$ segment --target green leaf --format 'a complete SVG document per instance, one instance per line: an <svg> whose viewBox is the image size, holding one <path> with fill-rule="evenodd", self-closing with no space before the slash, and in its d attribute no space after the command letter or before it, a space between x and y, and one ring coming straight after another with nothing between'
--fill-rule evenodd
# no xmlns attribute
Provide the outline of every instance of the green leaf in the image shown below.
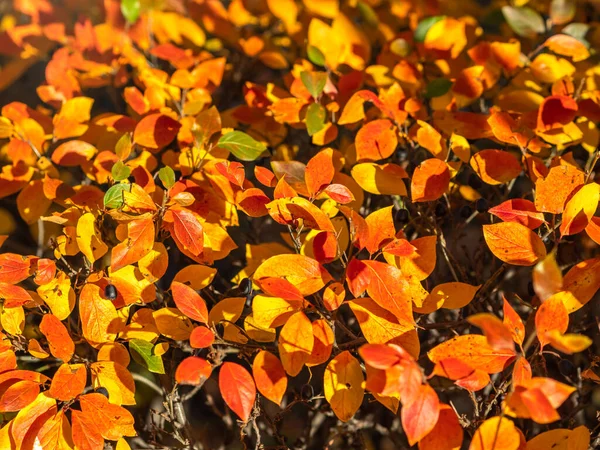
<svg viewBox="0 0 600 450"><path fill-rule="evenodd" d="M326 65L326 59L324 55L319 48L316 47L310 44L307 48L307 54L309 61L310 61L314 64L323 67L327 66Z"/></svg>
<svg viewBox="0 0 600 450"><path fill-rule="evenodd" d="M140 14L141 4L140 0L121 0L121 11L124 17L128 23L132 24L136 22Z"/></svg>
<svg viewBox="0 0 600 450"><path fill-rule="evenodd" d="M414 33L414 40L421 43L425 41L426 36L431 27L438 22L444 19L446 16L441 15L439 16L434 16L423 19L417 26Z"/></svg>
<svg viewBox="0 0 600 450"><path fill-rule="evenodd" d="M306 123L308 134L312 136L322 130L325 125L326 111L324 107L318 103L312 103L307 109L306 119Z"/></svg>
<svg viewBox="0 0 600 450"><path fill-rule="evenodd" d="M121 184L116 184L110 187L105 194L104 199L104 204L105 208L120 208L123 204L124 200L123 191L130 191L130 184L126 183L119 183Z"/></svg>
<svg viewBox="0 0 600 450"><path fill-rule="evenodd" d="M502 6L502 12L506 21L512 30L521 37L532 38L546 31L544 20L538 12L528 7L522 7Z"/></svg>
<svg viewBox="0 0 600 450"><path fill-rule="evenodd" d="M590 28L589 24L579 23L572 23L562 28L562 33L569 35L573 37L581 42L589 48L590 44L585 38Z"/></svg>
<svg viewBox="0 0 600 450"><path fill-rule="evenodd" d="M303 71L300 75L302 82L309 92L314 99L318 99L323 91L324 88L327 82L327 74L324 72L315 72Z"/></svg>
<svg viewBox="0 0 600 450"><path fill-rule="evenodd" d="M453 85L452 81L445 78L438 78L433 80L427 85L425 95L426 98L430 98L439 97L447 93Z"/></svg>
<svg viewBox="0 0 600 450"><path fill-rule="evenodd" d="M131 169L127 166L121 161L117 161L113 166L111 170L111 175L115 181L122 181L128 178L131 173Z"/></svg>
<svg viewBox="0 0 600 450"><path fill-rule="evenodd" d="M359 11L364 20L372 27L377 27L379 22L378 17L374 10L373 10L371 6L363 1L359 1L357 5Z"/></svg>
<svg viewBox="0 0 600 450"><path fill-rule="evenodd" d="M172 168L168 166L164 167L159 170L159 178L163 184L165 188L169 189L174 185L176 181L175 178L175 174Z"/></svg>
<svg viewBox="0 0 600 450"><path fill-rule="evenodd" d="M154 348L153 344L144 340L138 339L133 339L129 341L129 346L130 352L134 360L141 365L146 368L151 372L161 374L165 373L162 357L154 354L153 352Z"/></svg>
<svg viewBox="0 0 600 450"><path fill-rule="evenodd" d="M262 143L255 140L252 137L245 133L240 131L232 131L227 133L220 138L218 142L218 146L229 151L237 158L243 161L254 161L266 150L266 146Z"/></svg>

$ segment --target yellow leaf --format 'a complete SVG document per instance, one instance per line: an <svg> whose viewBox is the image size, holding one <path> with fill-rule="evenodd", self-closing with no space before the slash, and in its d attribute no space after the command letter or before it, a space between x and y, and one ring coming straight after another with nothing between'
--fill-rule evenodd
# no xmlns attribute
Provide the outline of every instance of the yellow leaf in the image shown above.
<svg viewBox="0 0 600 450"><path fill-rule="evenodd" d="M10 308L2 308L0 315L0 320L3 329L10 334L15 335L21 335L24 329L25 323L25 317L24 310L22 306Z"/></svg>
<svg viewBox="0 0 600 450"><path fill-rule="evenodd" d="M87 258L92 263L93 263L104 255L108 251L108 247L101 239L100 234L95 225L96 217L91 213L86 213L80 217L77 223L77 235L76 240L80 250Z"/></svg>
<svg viewBox="0 0 600 450"><path fill-rule="evenodd" d="M62 271L51 282L37 288L37 292L40 297L50 308L53 314L60 320L64 320L71 314L76 302L76 296L71 284L70 278Z"/></svg>
<svg viewBox="0 0 600 450"><path fill-rule="evenodd" d="M304 296L313 294L325 286L325 284L331 280L331 276L324 267L315 260L305 256L293 254L275 255L262 263L256 270L253 276L254 279L260 279L266 277L275 277L284 278L296 287Z"/></svg>
<svg viewBox="0 0 600 450"><path fill-rule="evenodd" d="M432 289L430 293L423 303L422 308L415 308L415 311L422 314L428 314L440 308L457 309L464 307L471 302L480 286L473 286L465 283L457 282L450 282L441 284Z"/></svg>
<svg viewBox="0 0 600 450"><path fill-rule="evenodd" d="M385 195L394 195L407 196L407 191L406 186L402 179L409 176L402 167L392 163L379 165L371 162L356 164L352 169L352 176L362 189L372 194Z"/></svg>
<svg viewBox="0 0 600 450"><path fill-rule="evenodd" d="M190 320L176 308L171 308L165 307L153 312L153 316L158 330L161 334L168 338L176 340L184 340L188 339L193 329L193 326Z"/></svg>
<svg viewBox="0 0 600 450"><path fill-rule="evenodd" d="M136 404L135 399L135 383L131 374L126 368L119 364L112 361L99 361L91 364L90 369L92 384L95 389L102 387L106 388L109 394L109 402L113 404L122 405L132 405Z"/></svg>
<svg viewBox="0 0 600 450"><path fill-rule="evenodd" d="M347 302L356 317L362 332L368 343L379 344L391 343L400 345L415 358L418 358L420 347L418 337L413 326L400 323L392 313L380 306L370 298L365 297Z"/></svg>
<svg viewBox="0 0 600 450"><path fill-rule="evenodd" d="M338 418L344 422L349 421L361 405L364 395L364 377L358 360L351 355L348 351L344 351L331 360L325 370L323 385L324 393L325 397L330 404L332 409Z"/></svg>
<svg viewBox="0 0 600 450"><path fill-rule="evenodd" d="M519 450L521 439L521 435L511 420L504 417L497 416L486 420L476 431L473 437L469 450Z"/></svg>

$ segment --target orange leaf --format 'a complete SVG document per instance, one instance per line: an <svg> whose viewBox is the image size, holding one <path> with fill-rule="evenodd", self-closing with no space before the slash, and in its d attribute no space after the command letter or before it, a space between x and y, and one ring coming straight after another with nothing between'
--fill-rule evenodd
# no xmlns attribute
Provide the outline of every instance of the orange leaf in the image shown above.
<svg viewBox="0 0 600 450"><path fill-rule="evenodd" d="M396 316L400 324L405 324L411 327L414 323L412 311L412 299L408 284L404 278L400 270L388 264L376 261L359 260L353 259L348 266L346 274L349 286L355 297L360 296L366 289L370 297L382 307L386 309Z"/></svg>
<svg viewBox="0 0 600 450"><path fill-rule="evenodd" d="M219 389L225 402L243 422L247 422L253 407L256 395L256 389L253 378L245 368L238 364L230 362L225 362L221 367L219 375Z"/></svg>
<svg viewBox="0 0 600 450"><path fill-rule="evenodd" d="M565 275L563 279L563 286L564 292L563 301L569 313L576 311L589 302L600 288L600 258L595 258L582 261L571 268Z"/></svg>
<svg viewBox="0 0 600 450"><path fill-rule="evenodd" d="M470 163L471 167L484 182L491 185L497 185L509 182L515 178L521 173L522 169L517 158L507 151L497 150L481 150L472 156Z"/></svg>
<svg viewBox="0 0 600 450"><path fill-rule="evenodd" d="M171 285L171 289L174 301L178 309L189 318L206 324L208 320L208 311L205 302L195 290L185 284L175 281L173 281Z"/></svg>
<svg viewBox="0 0 600 450"><path fill-rule="evenodd" d="M26 290L19 286L10 284L5 282L0 282L0 299L3 300L4 306L6 308L13 308L21 306L33 300L30 294Z"/></svg>
<svg viewBox="0 0 600 450"><path fill-rule="evenodd" d="M413 401L408 404L403 403L401 414L401 418L403 429L407 436L409 443L411 446L423 439L428 433L432 431L438 421L440 410L439 399L436 392L429 385L425 384L419 387L419 391L415 393Z"/></svg>
<svg viewBox="0 0 600 450"><path fill-rule="evenodd" d="M87 142L79 140L72 140L63 143L56 148L52 153L51 160L56 164L66 167L73 167L82 166L93 158L97 151L96 147Z"/></svg>
<svg viewBox="0 0 600 450"><path fill-rule="evenodd" d="M146 219L133 220L127 224L127 238L112 249L111 254L111 267L112 271L116 271L125 266L137 262L153 249L154 243L154 237L155 233L154 224L152 218L144 218Z"/></svg>
<svg viewBox="0 0 600 450"><path fill-rule="evenodd" d="M436 264L436 254L437 236L433 235L431 236L424 236L413 240L410 244L415 247L416 251L407 256L402 256L399 258L400 262L400 268L404 276L413 276L420 281L424 280L434 271Z"/></svg>
<svg viewBox="0 0 600 450"><path fill-rule="evenodd" d="M561 334L565 333L568 327L569 319L568 312L564 305L560 296L552 296L542 303L535 315L535 322L537 335L542 349L548 342L545 334L556 329Z"/></svg>
<svg viewBox="0 0 600 450"><path fill-rule="evenodd" d="M515 343L522 345L525 335L525 328L523 323L520 317L505 298L503 298L503 311L504 315L503 322L510 332Z"/></svg>
<svg viewBox="0 0 600 450"><path fill-rule="evenodd" d="M306 186L311 196L313 196L319 192L324 188L331 183L336 171L334 164L334 150L329 148L321 151L310 159L306 166L305 177Z"/></svg>
<svg viewBox="0 0 600 450"><path fill-rule="evenodd" d="M24 280L30 276L30 266L31 262L30 258L24 256L11 253L0 254L0 282L14 284Z"/></svg>
<svg viewBox="0 0 600 450"><path fill-rule="evenodd" d="M194 328L189 338L191 347L194 348L207 348L211 346L214 341L215 337L213 332L208 328L204 326L199 326Z"/></svg>
<svg viewBox="0 0 600 450"><path fill-rule="evenodd" d="M314 345L311 353L306 363L308 367L319 365L329 360L335 339L333 331L328 323L325 319L318 319L312 322L314 341Z"/></svg>
<svg viewBox="0 0 600 450"><path fill-rule="evenodd" d="M91 418L96 428L104 439L111 440L117 440L124 436L135 436L136 433L133 427L134 419L130 412L121 406L109 403L107 398L104 395L96 393L90 393L79 397L81 407L83 414Z"/></svg>
<svg viewBox="0 0 600 450"><path fill-rule="evenodd" d="M562 218L562 222L560 228L561 236L576 234L584 230L592 219L597 209L600 198L600 186L596 183L591 183L574 190L575 194L566 202Z"/></svg>
<svg viewBox="0 0 600 450"><path fill-rule="evenodd" d="M479 369L491 374L502 371L507 363L515 356L514 350L494 350L488 343L486 337L479 335L464 335L455 337L438 345L428 352L429 359L435 363L447 358L454 358L461 361L474 369Z"/></svg>
<svg viewBox="0 0 600 450"><path fill-rule="evenodd" d="M85 388L87 379L87 369L84 364L64 364L59 367L54 376L50 388L48 392L50 396L58 400L64 401L68 401L73 399L83 392Z"/></svg>
<svg viewBox="0 0 600 450"><path fill-rule="evenodd" d="M77 449L86 450L101 450L104 446L104 439L101 435L96 425L94 417L77 410L71 410L72 434L73 441Z"/></svg>
<svg viewBox="0 0 600 450"><path fill-rule="evenodd" d="M432 158L424 161L415 169L412 179L411 186L412 202L423 202L436 200L442 196L448 189L451 176L447 164L443 161L436 158Z"/></svg>
<svg viewBox="0 0 600 450"><path fill-rule="evenodd" d="M255 357L252 367L252 371L255 383L258 390L264 397L279 405L280 405L286 390L288 382L286 374L281 361L273 354L262 349Z"/></svg>
<svg viewBox="0 0 600 450"><path fill-rule="evenodd" d="M312 295L323 287L328 282L332 279L331 276L323 266L313 259L302 255L290 254L279 254L268 259L261 264L254 273L253 278L258 279L269 277L280 277L285 279L295 286L305 296Z"/></svg>
<svg viewBox="0 0 600 450"><path fill-rule="evenodd" d="M534 290L542 302L546 301L550 297L554 294L562 290L563 282L563 278L562 273L556 262L555 253L552 252L536 265L532 273L533 285Z"/></svg>
<svg viewBox="0 0 600 450"><path fill-rule="evenodd" d="M298 374L309 359L314 347L314 339L313 330L311 322L305 314L300 311L292 315L283 326L280 333L278 347L281 361L285 370L289 375L294 376Z"/></svg>
<svg viewBox="0 0 600 450"><path fill-rule="evenodd" d="M543 178L538 178L535 184L535 206L538 211L556 214L562 213L567 199L572 192L578 187L584 183L585 174L577 168L569 164L564 163L551 168L547 175Z"/></svg>
<svg viewBox="0 0 600 450"><path fill-rule="evenodd" d="M212 365L206 360L197 356L189 356L182 361L177 368L175 375L175 379L179 384L194 385L196 386L201 385L209 378L212 372Z"/></svg>
<svg viewBox="0 0 600 450"><path fill-rule="evenodd" d="M10 432L14 440L20 444L19 448L23 449L32 448L37 434L42 427L45 421L49 419L56 414L57 410L55 399L49 397L47 392L42 392L36 397L34 401L19 411L17 415L13 420Z"/></svg>
<svg viewBox="0 0 600 450"><path fill-rule="evenodd" d="M62 359L64 362L68 362L72 357L75 349L75 345L68 331L62 322L55 316L51 314L45 314L42 319L39 328L48 341L51 353L57 358Z"/></svg>
<svg viewBox="0 0 600 450"><path fill-rule="evenodd" d="M540 237L528 228L518 223L512 222L504 222L496 224L482 226L485 240L492 253L501 260L514 265L529 266L534 264L546 256L546 249Z"/></svg>
<svg viewBox="0 0 600 450"><path fill-rule="evenodd" d="M151 114L143 118L136 126L133 137L134 142L142 146L155 149L161 148L169 144L176 136L182 125L170 117L162 114L157 113Z"/></svg>
<svg viewBox="0 0 600 450"><path fill-rule="evenodd" d="M546 46L553 52L563 56L567 56L572 58L575 63L586 59L591 55L585 44L575 37L565 34L555 34L547 39L544 44Z"/></svg>
<svg viewBox="0 0 600 450"><path fill-rule="evenodd" d="M414 357L419 355L419 343L413 326L408 326L399 322L397 318L388 310L380 306L368 297L351 300L347 303L356 317L362 332L367 342L374 344L379 344L392 343L400 345Z"/></svg>
<svg viewBox="0 0 600 450"><path fill-rule="evenodd" d="M480 328L484 333L491 348L495 350L501 350L514 351L514 343L509 329L504 325L502 321L495 316L489 313L478 313L467 318L468 322Z"/></svg>
<svg viewBox="0 0 600 450"><path fill-rule="evenodd" d="M538 130L545 131L560 127L569 123L574 119L578 109L577 103L573 98L562 95L554 95L545 98L539 108L537 120L537 126Z"/></svg>
<svg viewBox="0 0 600 450"><path fill-rule="evenodd" d="M444 404L440 404L439 418L434 428L424 438L419 441L419 450L459 450L462 444L463 438L463 431L457 416L453 409L448 405Z"/></svg>
<svg viewBox="0 0 600 450"><path fill-rule="evenodd" d="M73 448L72 432L71 425L63 410L59 411L43 425L38 434L38 438L43 449L51 449L64 450Z"/></svg>
<svg viewBox="0 0 600 450"><path fill-rule="evenodd" d="M363 126L358 132L355 139L356 151L356 157L357 161L376 161L390 157L395 150L398 144L396 129L392 122L386 119L378 119L370 122Z"/></svg>
<svg viewBox="0 0 600 450"><path fill-rule="evenodd" d="M172 214L173 220L173 227L174 237L177 243L183 246L183 248L187 250L195 256L199 256L202 252L204 247L204 236L203 227L195 213L185 209L171 209L168 211Z"/></svg>
<svg viewBox="0 0 600 450"><path fill-rule="evenodd" d="M81 291L79 298L79 309L83 335L94 348L108 342L113 342L120 327L120 323L116 309L113 303L109 300L104 299L101 295L99 286L87 282Z"/></svg>
<svg viewBox="0 0 600 450"><path fill-rule="evenodd" d="M36 399L40 391L40 383L30 380L11 380L11 381L0 386L0 411L4 413L7 412L17 412L28 405Z"/></svg>

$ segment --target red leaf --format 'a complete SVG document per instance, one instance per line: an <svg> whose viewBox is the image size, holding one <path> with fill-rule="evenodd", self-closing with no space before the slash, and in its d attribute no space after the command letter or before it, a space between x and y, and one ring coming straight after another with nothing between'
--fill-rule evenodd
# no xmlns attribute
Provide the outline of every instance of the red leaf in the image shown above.
<svg viewBox="0 0 600 450"><path fill-rule="evenodd" d="M517 222L531 229L534 229L545 223L543 212L538 212L533 202L525 199L510 199L490 209L489 212L506 222Z"/></svg>
<svg viewBox="0 0 600 450"><path fill-rule="evenodd" d="M574 119L578 109L577 102L571 97L559 95L546 97L540 106L538 112L537 125L538 129L544 131L560 127L569 123Z"/></svg>
<svg viewBox="0 0 600 450"><path fill-rule="evenodd" d="M179 243L187 250L195 256L199 255L203 252L204 237L202 225L194 213L184 209L171 209L173 220L173 226L174 236Z"/></svg>
<svg viewBox="0 0 600 450"><path fill-rule="evenodd" d="M253 378L245 368L238 364L230 362L225 362L221 367L219 375L219 388L225 402L243 422L247 422L253 407L256 395L256 389Z"/></svg>

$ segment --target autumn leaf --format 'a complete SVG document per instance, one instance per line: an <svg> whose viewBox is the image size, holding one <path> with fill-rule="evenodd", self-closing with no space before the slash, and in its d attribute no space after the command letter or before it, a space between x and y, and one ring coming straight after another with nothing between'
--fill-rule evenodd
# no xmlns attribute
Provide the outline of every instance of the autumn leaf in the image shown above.
<svg viewBox="0 0 600 450"><path fill-rule="evenodd" d="M510 264L516 265L529 266L534 264L546 256L546 249L540 237L528 228L516 222L504 222L491 225L484 225L483 229L485 241L493 254L501 260Z"/></svg>
<svg viewBox="0 0 600 450"><path fill-rule="evenodd" d="M225 402L235 413L242 421L247 422L253 407L256 395L256 389L253 378L245 368L238 364L230 362L225 362L221 367L219 374L219 389Z"/></svg>
<svg viewBox="0 0 600 450"><path fill-rule="evenodd" d="M294 376L298 374L309 359L314 347L314 336L311 322L303 312L296 312L286 322L280 332L278 345L281 361L285 370L289 375Z"/></svg>
<svg viewBox="0 0 600 450"><path fill-rule="evenodd" d="M440 411L439 399L433 388L425 384L419 387L419 391L415 395L414 400L407 404L403 404L401 415L402 426L404 431L407 435L409 443L411 446L418 442L431 432L437 423Z"/></svg>
<svg viewBox="0 0 600 450"><path fill-rule="evenodd" d="M204 301L197 292L190 287L182 283L175 281L171 285L171 290L173 294L173 299L178 309L191 319L196 320L203 323L207 323L208 319L208 311Z"/></svg>
<svg viewBox="0 0 600 450"><path fill-rule="evenodd" d="M130 264L137 262L152 250L154 244L155 230L152 218L146 218L132 221L127 224L127 238L113 248L111 252L111 268L115 271Z"/></svg>
<svg viewBox="0 0 600 450"><path fill-rule="evenodd" d="M261 394L266 398L279 405L280 405L287 388L288 380L281 361L274 355L267 351L261 350L256 356L253 362L252 368L252 372L256 387Z"/></svg>
<svg viewBox="0 0 600 450"><path fill-rule="evenodd" d="M359 362L348 351L344 351L331 360L325 369L324 380L323 384L325 397L336 415L341 421L346 422L351 419L362 403L364 392L363 384L364 378Z"/></svg>
<svg viewBox="0 0 600 450"><path fill-rule="evenodd" d="M65 362L69 362L75 350L75 345L67 329L61 321L55 316L51 314L45 314L40 325L40 330L46 338L50 347L51 354L56 357L63 360Z"/></svg>

